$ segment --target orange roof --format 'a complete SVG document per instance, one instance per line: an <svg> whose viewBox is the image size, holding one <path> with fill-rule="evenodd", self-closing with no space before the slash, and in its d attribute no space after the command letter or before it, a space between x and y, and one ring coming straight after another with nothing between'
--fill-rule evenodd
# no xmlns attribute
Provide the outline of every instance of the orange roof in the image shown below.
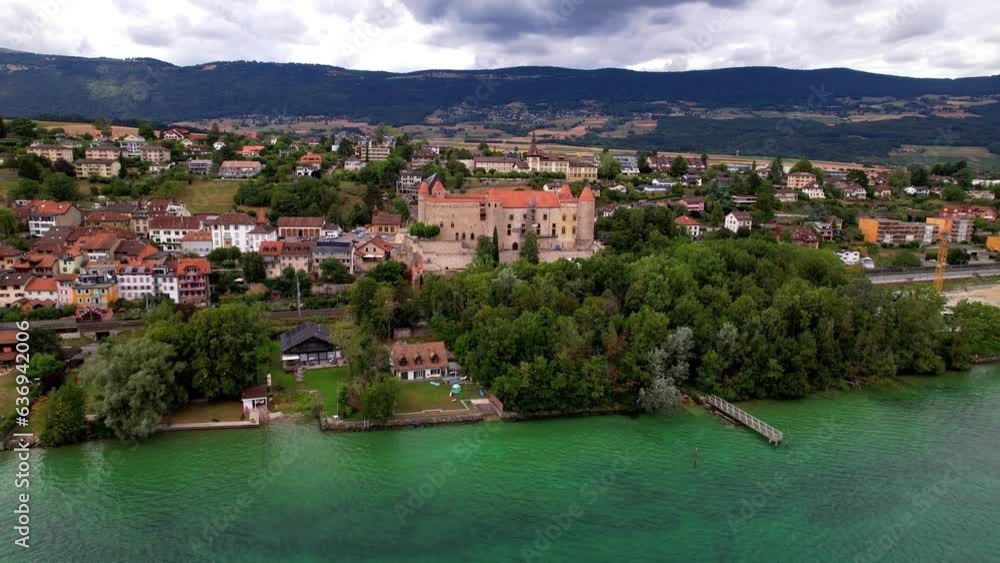
<svg viewBox="0 0 1000 563"><path fill-rule="evenodd" d="M190 231L182 237L182 241L211 241L212 237L211 233L207 231Z"/></svg>
<svg viewBox="0 0 1000 563"><path fill-rule="evenodd" d="M33 202L32 209L33 213L41 214L62 215L66 213L72 206L72 204L68 202L58 202L47 200L37 200Z"/></svg>
<svg viewBox="0 0 1000 563"><path fill-rule="evenodd" d="M592 190L589 185L585 186L579 198L579 201L586 202L595 202L595 197Z"/></svg>
<svg viewBox="0 0 1000 563"><path fill-rule="evenodd" d="M686 216L681 216L676 218L674 222L679 225L686 226L700 226L700 223L696 220L690 217Z"/></svg>
<svg viewBox="0 0 1000 563"><path fill-rule="evenodd" d="M211 273L211 266L208 260L203 258L183 258L178 261L176 271L179 275L192 268L196 269L199 274L207 274Z"/></svg>
<svg viewBox="0 0 1000 563"><path fill-rule="evenodd" d="M281 255L284 243L281 241L262 241L259 247L259 253L264 256L279 256Z"/></svg>
<svg viewBox="0 0 1000 563"><path fill-rule="evenodd" d="M558 191L559 197L562 198L571 198L572 194L571 190L568 184L563 184Z"/></svg>
<svg viewBox="0 0 1000 563"><path fill-rule="evenodd" d="M57 291L57 286L56 279L52 278L40 278L36 277L31 280L26 287L26 291L46 291L53 292Z"/></svg>

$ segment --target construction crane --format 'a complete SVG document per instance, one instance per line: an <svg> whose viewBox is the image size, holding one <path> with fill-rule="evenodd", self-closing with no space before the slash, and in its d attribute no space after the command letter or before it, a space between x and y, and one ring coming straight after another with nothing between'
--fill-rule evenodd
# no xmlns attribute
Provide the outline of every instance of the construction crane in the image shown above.
<svg viewBox="0 0 1000 563"><path fill-rule="evenodd" d="M939 243L934 282L934 288L938 293L942 293L944 288L945 274L947 267L947 262L949 247L949 242L952 224L949 219L945 224L940 226L937 239Z"/></svg>

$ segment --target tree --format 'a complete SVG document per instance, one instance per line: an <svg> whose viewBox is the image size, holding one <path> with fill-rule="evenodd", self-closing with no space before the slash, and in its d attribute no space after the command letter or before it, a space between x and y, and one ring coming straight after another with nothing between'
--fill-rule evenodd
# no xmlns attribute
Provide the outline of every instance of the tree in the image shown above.
<svg viewBox="0 0 1000 563"><path fill-rule="evenodd" d="M801 172L812 173L814 172L814 168L810 160L802 159L797 162L790 170L791 173Z"/></svg>
<svg viewBox="0 0 1000 563"><path fill-rule="evenodd" d="M890 174L888 180L889 184L893 189L898 190L914 185L922 185L911 181L910 171L905 168L895 168Z"/></svg>
<svg viewBox="0 0 1000 563"><path fill-rule="evenodd" d="M782 160L780 157L772 161L768 169L767 180L771 181L773 185L783 184L785 180L784 168Z"/></svg>
<svg viewBox="0 0 1000 563"><path fill-rule="evenodd" d="M138 135L142 137L147 140L151 140L155 139L155 132L152 122L143 122L138 129Z"/></svg>
<svg viewBox="0 0 1000 563"><path fill-rule="evenodd" d="M18 160L18 177L30 180L39 181L42 179L43 171L42 167L32 155L25 155Z"/></svg>
<svg viewBox="0 0 1000 563"><path fill-rule="evenodd" d="M670 168L670 175L676 178L683 176L688 173L688 164L686 159L681 155L677 155L672 162Z"/></svg>
<svg viewBox="0 0 1000 563"><path fill-rule="evenodd" d="M965 201L966 195L965 191L959 185L950 185L945 187L942 195L946 201L954 203L961 203Z"/></svg>
<svg viewBox="0 0 1000 563"><path fill-rule="evenodd" d="M8 126L7 125L8 134L14 137L18 137L24 140L31 140L38 137L38 128L36 122L30 119L21 118L17 118L12 120Z"/></svg>
<svg viewBox="0 0 1000 563"><path fill-rule="evenodd" d="M640 407L647 412L658 413L663 413L674 409L680 406L683 395L670 378L658 377L654 377L650 385L640 390L638 402Z"/></svg>
<svg viewBox="0 0 1000 563"><path fill-rule="evenodd" d="M331 258L323 260L320 265L320 278L324 283L341 284L351 283L354 279L349 270L341 261Z"/></svg>
<svg viewBox="0 0 1000 563"><path fill-rule="evenodd" d="M30 380L42 382L57 374L61 374L65 368L65 363L52 354L46 353L35 353L31 354L26 375Z"/></svg>
<svg viewBox="0 0 1000 563"><path fill-rule="evenodd" d="M56 447L79 442L83 436L83 426L85 422L85 410L86 394L82 387L74 384L65 384L49 394L47 401L47 414L45 426L40 436L42 443L50 447Z"/></svg>
<svg viewBox="0 0 1000 563"><path fill-rule="evenodd" d="M707 169L709 165L709 158L708 154L704 153L703 153L700 158L703 166ZM753 169L755 170L755 166Z"/></svg>
<svg viewBox="0 0 1000 563"><path fill-rule="evenodd" d="M5 138L7 135L6 126L4 121L2 117L0 117L0 138Z"/></svg>
<svg viewBox="0 0 1000 563"><path fill-rule="evenodd" d="M520 252L520 258L521 258L532 264L539 264L539 247L537 235L533 230L529 230L525 236L523 242Z"/></svg>
<svg viewBox="0 0 1000 563"><path fill-rule="evenodd" d="M846 181L855 183L867 189L870 187L870 182L867 174L863 170L857 169L853 169L847 172Z"/></svg>
<svg viewBox="0 0 1000 563"><path fill-rule="evenodd" d="M379 264L367 273L366 277L380 283L397 284L401 281L403 273L406 271L406 265L400 262L392 260L387 261Z"/></svg>
<svg viewBox="0 0 1000 563"><path fill-rule="evenodd" d="M47 354L60 361L65 360L61 345L61 338L54 332L50 330L42 328L33 328L29 330L29 339L32 355Z"/></svg>
<svg viewBox="0 0 1000 563"><path fill-rule="evenodd" d="M477 243L474 262L481 264L487 265L491 267L495 266L497 262L494 257L494 246L491 239L484 235L480 235L477 239Z"/></svg>
<svg viewBox="0 0 1000 563"><path fill-rule="evenodd" d="M395 406L399 396L401 383L394 376L383 375L376 381L365 388L362 398L363 407L362 412L365 418L380 421L388 420L393 414Z"/></svg>
<svg viewBox="0 0 1000 563"><path fill-rule="evenodd" d="M17 224L16 217L13 210L8 207L0 208L0 238L5 239L13 238L17 233Z"/></svg>
<svg viewBox="0 0 1000 563"><path fill-rule="evenodd" d="M263 258L258 252L249 252L242 255L240 260L244 279L249 283L257 283L266 279L266 270Z"/></svg>
<svg viewBox="0 0 1000 563"><path fill-rule="evenodd" d="M892 265L895 267L913 268L921 266L921 258L913 251L904 250L895 255L892 260Z"/></svg>
<svg viewBox="0 0 1000 563"><path fill-rule="evenodd" d="M949 265L965 265L969 263L970 257L966 251L960 248L952 248L948 250L947 261Z"/></svg>
<svg viewBox="0 0 1000 563"><path fill-rule="evenodd" d="M494 264L499 264L500 260L500 247L498 231L497 227L494 227L491 243L492 243L492 256Z"/></svg>
<svg viewBox="0 0 1000 563"><path fill-rule="evenodd" d="M187 330L191 351L189 360L192 373L193 391L207 398L238 397L243 390L259 383L259 370L267 364L268 354L267 330L260 317L259 311L243 304L230 304L219 307L201 310L193 316L187 326Z"/></svg>
<svg viewBox="0 0 1000 563"><path fill-rule="evenodd" d="M605 179L612 180L621 174L622 168L619 162L608 155L606 159L604 156L598 170L598 174L601 179Z"/></svg>
<svg viewBox="0 0 1000 563"><path fill-rule="evenodd" d="M80 196L75 179L68 176L62 173L54 173L47 176L44 181L43 185L50 198L57 201L74 201L78 200Z"/></svg>
<svg viewBox="0 0 1000 563"><path fill-rule="evenodd" d="M96 409L97 418L122 441L142 440L154 432L159 425L163 416L171 406L185 401L186 395L174 380L180 367L173 362L174 348L167 344L143 337L126 341L105 343L92 358L88 360L81 371L81 378L97 387L98 399Z"/></svg>
<svg viewBox="0 0 1000 563"><path fill-rule="evenodd" d="M918 186L925 186L929 185L929 174L926 168L922 166L914 164L909 167L909 170L912 184Z"/></svg>
<svg viewBox="0 0 1000 563"><path fill-rule="evenodd" d="M440 233L440 226L433 224L429 225L417 222L409 228L410 235L420 238L427 238L431 239L437 237Z"/></svg>

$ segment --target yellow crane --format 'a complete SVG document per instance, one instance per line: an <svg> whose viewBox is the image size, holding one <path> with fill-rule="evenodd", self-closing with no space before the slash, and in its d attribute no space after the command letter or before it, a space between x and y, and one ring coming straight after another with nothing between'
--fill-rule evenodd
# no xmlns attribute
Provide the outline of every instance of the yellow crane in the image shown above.
<svg viewBox="0 0 1000 563"><path fill-rule="evenodd" d="M948 221L939 228L938 237L939 245L935 272L934 287L938 293L942 293L944 288L945 274L947 267L947 262L949 247L949 242L952 223Z"/></svg>

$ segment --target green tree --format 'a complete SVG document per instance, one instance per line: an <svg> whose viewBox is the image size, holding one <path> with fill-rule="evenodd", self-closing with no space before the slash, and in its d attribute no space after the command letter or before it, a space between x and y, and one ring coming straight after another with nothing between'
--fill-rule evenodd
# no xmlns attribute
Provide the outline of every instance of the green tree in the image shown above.
<svg viewBox="0 0 1000 563"><path fill-rule="evenodd" d="M814 173L814 168L811 162L806 159L802 159L797 162L790 170L791 173L801 172Z"/></svg>
<svg viewBox="0 0 1000 563"><path fill-rule="evenodd" d="M966 193L964 189L957 185L949 185L943 189L943 196L946 201L954 203L961 203L965 201Z"/></svg>
<svg viewBox="0 0 1000 563"><path fill-rule="evenodd" d="M18 161L18 166L17 171L18 177L29 180L40 181L43 175L43 171L42 167L32 155L27 155L22 157Z"/></svg>
<svg viewBox="0 0 1000 563"><path fill-rule="evenodd" d="M263 258L258 252L249 252L242 255L240 259L244 279L249 283L257 283L266 279L266 270Z"/></svg>
<svg viewBox="0 0 1000 563"><path fill-rule="evenodd" d="M190 365L192 371L193 391L207 398L238 397L243 390L259 383L260 370L266 365L268 354L267 330L258 310L242 304L228 304L220 307L201 310L192 317L186 328L191 350Z"/></svg>
<svg viewBox="0 0 1000 563"><path fill-rule="evenodd" d="M520 258L521 258L532 264L539 264L539 247L537 235L533 230L529 230L524 239L520 252Z"/></svg>
<svg viewBox="0 0 1000 563"><path fill-rule="evenodd" d="M77 186L76 180L62 173L55 173L47 176L43 183L44 188L50 198L57 201L75 201L79 199L80 195Z"/></svg>
<svg viewBox="0 0 1000 563"><path fill-rule="evenodd" d="M500 260L500 247L498 231L497 227L494 227L491 243L492 243L492 256L494 264L499 264Z"/></svg>
<svg viewBox="0 0 1000 563"><path fill-rule="evenodd" d="M351 283L354 279L349 270L341 261L331 258L323 260L320 265L320 278L324 283L341 284Z"/></svg>
<svg viewBox="0 0 1000 563"><path fill-rule="evenodd" d="M16 217L12 209L8 207L0 208L0 238L5 239L9 239L14 238L18 231Z"/></svg>
<svg viewBox="0 0 1000 563"><path fill-rule="evenodd" d="M688 164L686 159L681 155L677 155L673 160L670 167L670 175L676 178L683 176L688 173Z"/></svg>
<svg viewBox="0 0 1000 563"><path fill-rule="evenodd" d="M930 184L929 174L926 168L922 166L914 164L909 167L909 171L912 184L918 186L926 186Z"/></svg>
<svg viewBox="0 0 1000 563"><path fill-rule="evenodd" d="M40 438L43 444L50 447L55 447L77 443L83 438L83 426L85 422L85 410L86 394L82 387L74 384L65 384L49 394L47 401L47 414L44 428L41 433Z"/></svg>
<svg viewBox="0 0 1000 563"><path fill-rule="evenodd" d="M415 237L432 239L436 237L440 234L440 226L433 224L428 225L418 222L411 226L409 230L410 234Z"/></svg>
<svg viewBox="0 0 1000 563"><path fill-rule="evenodd" d="M362 412L365 418L377 421L386 421L393 415L402 385L395 377L385 375L365 388L362 399Z"/></svg>
<svg viewBox="0 0 1000 563"><path fill-rule="evenodd" d="M960 248L952 248L948 250L947 261L949 265L965 265L969 263L970 257L966 251Z"/></svg>
<svg viewBox="0 0 1000 563"><path fill-rule="evenodd" d="M477 239L477 243L474 262L492 267L496 265L497 261L494 257L494 245L490 237L481 234Z"/></svg>
<svg viewBox="0 0 1000 563"><path fill-rule="evenodd" d="M141 440L153 433L170 407L186 401L186 395L175 380L179 367L173 360L174 350L170 345L144 337L126 341L105 343L85 364L81 372L81 379L96 386L98 396L96 410L97 419L123 441Z"/></svg>
<svg viewBox="0 0 1000 563"><path fill-rule="evenodd" d="M921 185L911 181L910 171L905 168L896 168L889 174L888 183L893 189L898 190L914 185Z"/></svg>
<svg viewBox="0 0 1000 563"><path fill-rule="evenodd" d="M870 182L867 174L863 170L857 169L853 169L847 172L846 179L847 181L855 183L867 189L870 187Z"/></svg>
<svg viewBox="0 0 1000 563"><path fill-rule="evenodd" d="M782 184L784 183L785 179L784 167L782 159L779 157L772 161L768 169L767 179L775 185Z"/></svg>
<svg viewBox="0 0 1000 563"><path fill-rule="evenodd" d="M54 355L47 353L32 353L30 359L26 375L32 380L38 380L43 381L54 375L62 372L65 368L65 364Z"/></svg>
<svg viewBox="0 0 1000 563"><path fill-rule="evenodd" d="M155 139L155 132L153 124L150 122L143 122L138 129L138 135L142 137L147 140L151 140Z"/></svg>
<svg viewBox="0 0 1000 563"><path fill-rule="evenodd" d="M895 267L917 268L921 266L921 260L918 254L912 251L904 250L897 253L893 258L891 263Z"/></svg>

